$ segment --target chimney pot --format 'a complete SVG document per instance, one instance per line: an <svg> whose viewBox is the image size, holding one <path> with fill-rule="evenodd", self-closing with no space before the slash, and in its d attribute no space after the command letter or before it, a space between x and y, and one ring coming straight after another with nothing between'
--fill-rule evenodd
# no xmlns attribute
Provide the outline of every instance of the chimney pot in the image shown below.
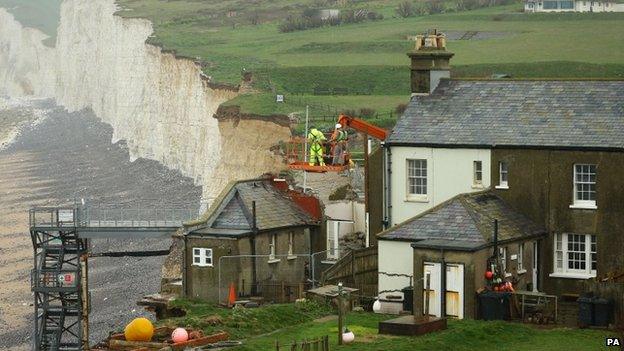
<svg viewBox="0 0 624 351"><path fill-rule="evenodd" d="M446 36L434 29L424 34L416 36L416 40L415 49L407 54L411 60L411 85L412 95L427 95L433 92L442 78L450 78L450 60L454 55L452 52L446 51Z"/></svg>

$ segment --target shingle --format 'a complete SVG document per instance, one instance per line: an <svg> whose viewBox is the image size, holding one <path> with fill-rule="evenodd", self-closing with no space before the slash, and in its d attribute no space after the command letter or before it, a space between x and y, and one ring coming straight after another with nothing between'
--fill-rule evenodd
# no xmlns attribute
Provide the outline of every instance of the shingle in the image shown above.
<svg viewBox="0 0 624 351"><path fill-rule="evenodd" d="M213 204L216 209L206 221L205 224L193 230L192 233L201 234L223 234L225 230L236 235L247 235L251 229L253 224L252 208L254 200L256 204L256 224L259 230L267 230L278 228L316 224L315 220L295 203L283 192L274 187L269 180L258 179L246 181L240 181L233 185L228 194L220 198L221 202Z"/></svg>
<svg viewBox="0 0 624 351"><path fill-rule="evenodd" d="M388 144L510 146L580 147L587 148L624 148L624 81L491 81L443 80L431 96L415 96L387 139Z"/></svg>
<svg viewBox="0 0 624 351"><path fill-rule="evenodd" d="M499 240L510 240L525 237L533 237L546 233L545 229L510 207L501 198L490 192L484 193L462 194L432 209L410 219L380 234L378 238L390 240L426 241L440 245L445 242L448 246L456 246L460 243L466 247L483 245L492 241L494 218L499 221Z"/></svg>

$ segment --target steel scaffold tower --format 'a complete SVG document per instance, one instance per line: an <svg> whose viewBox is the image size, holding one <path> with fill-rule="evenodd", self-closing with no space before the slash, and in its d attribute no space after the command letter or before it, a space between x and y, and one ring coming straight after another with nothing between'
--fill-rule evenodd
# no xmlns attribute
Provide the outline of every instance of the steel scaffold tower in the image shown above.
<svg viewBox="0 0 624 351"><path fill-rule="evenodd" d="M83 287L86 283L81 279L86 278L86 263L87 241L78 237L78 208L39 208L30 210L30 231L34 252L34 268L31 273L31 288L34 294L35 322L34 351L68 351L88 349L88 341L83 337L87 334L87 324L83 325L83 316L87 317L88 296L84 294Z"/></svg>

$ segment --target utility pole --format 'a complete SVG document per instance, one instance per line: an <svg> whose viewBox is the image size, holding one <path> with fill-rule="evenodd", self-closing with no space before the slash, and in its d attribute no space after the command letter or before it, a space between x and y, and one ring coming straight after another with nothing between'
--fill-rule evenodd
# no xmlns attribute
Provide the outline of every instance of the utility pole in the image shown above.
<svg viewBox="0 0 624 351"><path fill-rule="evenodd" d="M89 318L90 306L88 287L88 253L84 253L80 256L81 266L81 290L82 318L81 322L82 326L82 350L89 350Z"/></svg>
<svg viewBox="0 0 624 351"><path fill-rule="evenodd" d="M338 304L338 345L342 345L343 343L342 337L343 335L344 322L343 317L344 319L343 302L343 286L342 282L339 282L338 285L338 300L337 298Z"/></svg>
<svg viewBox="0 0 624 351"><path fill-rule="evenodd" d="M306 105L306 115L305 128L304 141L305 139L304 146L304 162L307 163L308 161L308 154L307 156L308 148L308 144L307 140L309 124L309 105ZM307 172L304 170L303 188L303 192L306 193L307 181Z"/></svg>

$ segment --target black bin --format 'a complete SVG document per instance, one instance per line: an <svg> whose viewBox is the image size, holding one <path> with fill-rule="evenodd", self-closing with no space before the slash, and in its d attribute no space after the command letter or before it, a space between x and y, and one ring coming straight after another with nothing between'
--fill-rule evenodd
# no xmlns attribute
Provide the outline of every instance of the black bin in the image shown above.
<svg viewBox="0 0 624 351"><path fill-rule="evenodd" d="M579 325L581 328L590 326L594 325L595 321L593 298L591 297L579 297L577 301L579 306Z"/></svg>
<svg viewBox="0 0 624 351"><path fill-rule="evenodd" d="M596 298L593 300L594 314L594 326L608 327L609 323L611 323L613 316L613 301L608 299L600 298Z"/></svg>
<svg viewBox="0 0 624 351"><path fill-rule="evenodd" d="M510 301L511 293L486 291L479 295L479 309L480 315L483 320L510 320Z"/></svg>
<svg viewBox="0 0 624 351"><path fill-rule="evenodd" d="M402 292L404 296L403 303L403 310L413 312L413 300L414 288L410 286L402 289Z"/></svg>

